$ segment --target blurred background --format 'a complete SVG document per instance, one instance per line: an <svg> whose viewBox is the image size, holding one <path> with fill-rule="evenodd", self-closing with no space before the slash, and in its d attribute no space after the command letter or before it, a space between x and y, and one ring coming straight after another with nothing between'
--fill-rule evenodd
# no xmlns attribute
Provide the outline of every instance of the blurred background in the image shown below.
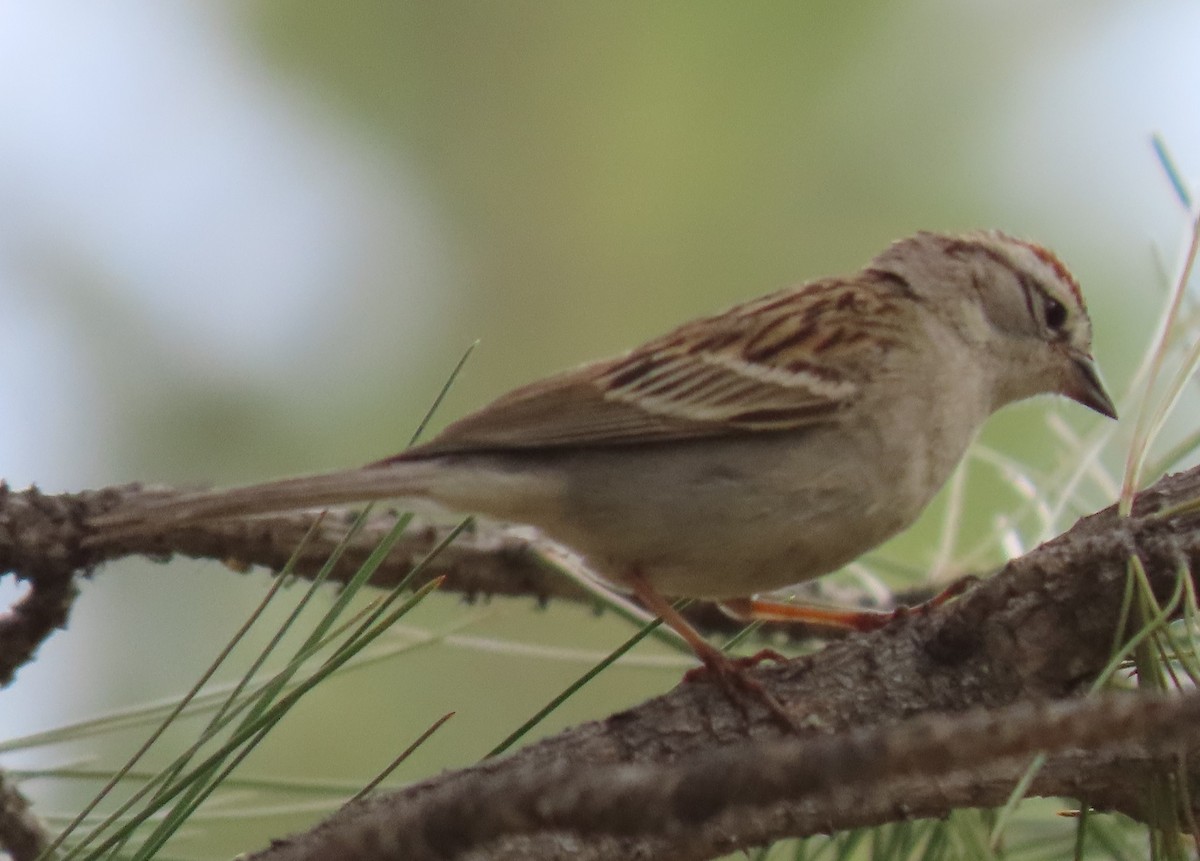
<svg viewBox="0 0 1200 861"><path fill-rule="evenodd" d="M231 484L364 462L401 449L465 348L481 343L434 421L435 428L523 381L633 345L684 319L811 277L853 270L893 239L919 229L1001 228L1054 247L1082 281L1096 321L1096 354L1113 390L1122 396L1159 313L1184 216L1150 144L1158 132L1188 177L1200 177L1200 11L1194 3L1041 2L581 2L125 2L94 4L46 0L0 6L0 477L60 492L129 481ZM133 562L107 567L86 583L71 623L0 697L0 737L10 737L183 691L266 588L268 578L185 561L168 567ZM443 710L460 713L409 765L404 780L473 761L588 664L443 646L344 680L287 725L256 770L364 780ZM483 637L609 650L629 634L628 626L581 609L508 601L470 609L445 596L421 609L430 631L454 624ZM998 417L984 437L989 446L1048 469L1059 451L1045 432L1047 411L1082 429L1096 421L1074 405L1035 402ZM615 669L558 712L543 731L610 712L672 686L680 669ZM249 848L316 815L253 819L249 838L223 825L194 836L186 849L197 857ZM918 569L932 563L937 512L883 553ZM68 812L85 791L60 780L27 785L45 812ZM1 764L63 763L102 748L26 749ZM995 517L984 492L978 522Z"/></svg>

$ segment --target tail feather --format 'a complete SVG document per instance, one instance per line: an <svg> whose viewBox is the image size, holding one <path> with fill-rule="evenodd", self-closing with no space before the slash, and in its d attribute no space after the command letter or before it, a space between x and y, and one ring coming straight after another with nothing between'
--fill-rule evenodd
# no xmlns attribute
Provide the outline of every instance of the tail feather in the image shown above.
<svg viewBox="0 0 1200 861"><path fill-rule="evenodd" d="M151 500L136 500L92 519L90 525L98 531L109 535L158 531L208 520L259 515L403 497L423 496L427 485L427 465L419 461L404 461L383 465L304 476L233 488L200 491Z"/></svg>

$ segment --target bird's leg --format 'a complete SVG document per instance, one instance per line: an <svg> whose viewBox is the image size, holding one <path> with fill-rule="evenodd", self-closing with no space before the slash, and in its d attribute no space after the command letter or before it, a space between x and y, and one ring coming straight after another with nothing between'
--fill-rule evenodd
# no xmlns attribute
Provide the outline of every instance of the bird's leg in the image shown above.
<svg viewBox="0 0 1200 861"><path fill-rule="evenodd" d="M746 670L765 659L786 660L783 656L768 649L747 659L732 659L707 642L683 616L639 573L632 573L624 581L643 605L681 636L704 665L685 674L684 681L690 681L707 676L712 677L735 706L746 714L745 696L749 695L764 704L772 715L790 731L800 732L799 727L777 699L758 681L747 675Z"/></svg>
<svg viewBox="0 0 1200 861"><path fill-rule="evenodd" d="M737 619L797 623L818 627L867 632L879 629L897 619L930 612L963 592L978 580L973 577L964 577L950 585L928 600L913 606L901 606L887 611L842 609L807 605L798 605L758 598L728 599L720 602L721 606Z"/></svg>

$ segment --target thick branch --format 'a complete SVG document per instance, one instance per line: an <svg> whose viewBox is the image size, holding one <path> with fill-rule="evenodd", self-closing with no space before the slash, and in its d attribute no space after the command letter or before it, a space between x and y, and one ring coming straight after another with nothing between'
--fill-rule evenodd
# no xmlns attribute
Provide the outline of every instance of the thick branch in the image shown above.
<svg viewBox="0 0 1200 861"><path fill-rule="evenodd" d="M4 482L0 481L0 575L11 572L29 584L29 591L7 610L0 612L0 688L9 684L17 668L30 660L38 647L56 629L65 625L77 591L74 582L75 575L89 567L88 554L80 549L79 526L88 507L83 496L45 497L35 489L14 494Z"/></svg>
<svg viewBox="0 0 1200 861"><path fill-rule="evenodd" d="M1111 509L1083 520L1066 535L1009 564L998 576L933 614L908 618L877 632L830 645L819 654L758 671L756 678L817 732L836 734L871 727L885 731L912 716L1065 698L1077 694L1107 663L1123 598L1129 555L1142 559L1158 596L1173 594L1182 562L1193 571L1200 551L1197 517L1156 518L1153 511L1200 495L1200 471L1165 480L1140 498L1133 519L1119 520ZM509 758L446 775L343 811L311 834L261 853L259 859L307 858L315 846L355 847L362 836L387 837L360 858L388 858L387 840L413 834L407 811L422 809L419 839L433 842L473 821L491 821L480 810L503 809L511 787L530 774L545 803L564 796L586 797L590 772L634 765L670 775L733 743L776 737L778 728L764 713L747 722L712 685L685 684L662 697L596 724L587 724L530 747ZM470 845L485 847L477 857L543 859L704 858L777 839L920 816L940 816L957 807L1002 804L1023 768L1000 765L940 779L903 778L864 789L742 807L734 817L660 835L594 835L589 811L566 823L560 818L535 835L490 837L472 832ZM1078 757L1051 762L1032 784L1031 793L1083 797L1098 806L1138 813L1138 779L1156 774L1153 758L1129 752L1115 758ZM655 807L655 813L671 821L670 811Z"/></svg>
<svg viewBox="0 0 1200 861"><path fill-rule="evenodd" d="M1009 564L999 575L934 613L909 617L876 632L832 644L818 654L756 671L756 677L816 733L840 734L856 728L887 728L927 712L957 712L1072 696L1093 679L1109 658L1132 553L1141 558L1156 593L1163 599L1176 591L1178 572L1195 570L1200 552L1200 516L1156 517L1153 512L1200 496L1200 470L1164 480L1140 497L1132 519L1122 520L1109 510L1085 519L1060 538ZM495 801L486 791L520 774L540 775L544 785L571 762L576 774L631 765L667 772L730 744L777 737L777 726L764 714L741 715L713 686L696 682L598 724L587 724L528 748L511 757L439 777L400 792L381 795L337 815L306 840L363 833L364 822L401 822L405 812L429 798L473 799L476 805ZM904 778L873 786L847 801L844 793L744 807L736 813L737 827L699 825L682 837L592 835L582 821L569 829L557 818L547 831L492 840L485 834L471 839L490 858L701 858L789 835L801 835L912 816L937 816L957 806L998 803L1010 791L1016 772L1011 767L935 780ZM1034 782L1034 793L1080 795L1101 806L1132 810L1131 777L1153 768L1153 761L1137 751L1104 760L1088 756L1064 769L1053 762ZM171 547L108 547L101 540L79 556L85 566L128 552L170 551ZM62 547L79 548L84 534L75 518L61 518L38 534L55 533ZM303 857L299 840L278 845L260 857ZM71 504L99 510L111 503L98 495L72 498ZM427 831L448 820L432 813L420 826Z"/></svg>
<svg viewBox="0 0 1200 861"><path fill-rule="evenodd" d="M924 783L966 772L972 797L958 797L959 806L979 803L979 778L988 773L992 800L999 804L1032 754L1071 747L1091 751L1134 739L1146 750L1140 763L1168 767L1181 742L1200 738L1200 695L1165 700L1132 695L1060 702L1046 706L1027 704L957 715L926 715L891 726L851 730L840 734L761 740L698 751L669 764L626 763L584 768L566 759L550 769L501 768L462 785L447 780L420 793L406 793L404 805L385 804L255 857L276 861L335 857L347 861L441 861L480 851L518 836L550 834L613 841L631 840L657 858L701 858L710 856L716 839L728 843L722 851L751 845L789 819L793 828L806 799L818 810L837 810L839 820L860 814L864 786L870 786L873 808L885 797L894 805L889 818L904 804L912 812L907 783L895 783L895 778L921 778ZM540 852L530 857L560 857Z"/></svg>
<svg viewBox="0 0 1200 861"><path fill-rule="evenodd" d="M28 801L7 778L4 772L0 771L0 852L7 852L13 861L34 861L49 845L50 841L44 825L33 815Z"/></svg>

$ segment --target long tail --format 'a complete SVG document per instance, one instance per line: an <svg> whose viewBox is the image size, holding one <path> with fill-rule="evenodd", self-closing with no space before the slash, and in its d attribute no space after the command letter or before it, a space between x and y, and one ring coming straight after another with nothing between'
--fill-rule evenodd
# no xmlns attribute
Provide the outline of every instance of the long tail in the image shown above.
<svg viewBox="0 0 1200 861"><path fill-rule="evenodd" d="M133 533L154 532L206 520L266 514L402 497L420 497L425 495L431 464L419 460L370 465L361 468L310 475L239 487L192 492L164 498L137 500L92 519L89 524L101 534L110 536Z"/></svg>

